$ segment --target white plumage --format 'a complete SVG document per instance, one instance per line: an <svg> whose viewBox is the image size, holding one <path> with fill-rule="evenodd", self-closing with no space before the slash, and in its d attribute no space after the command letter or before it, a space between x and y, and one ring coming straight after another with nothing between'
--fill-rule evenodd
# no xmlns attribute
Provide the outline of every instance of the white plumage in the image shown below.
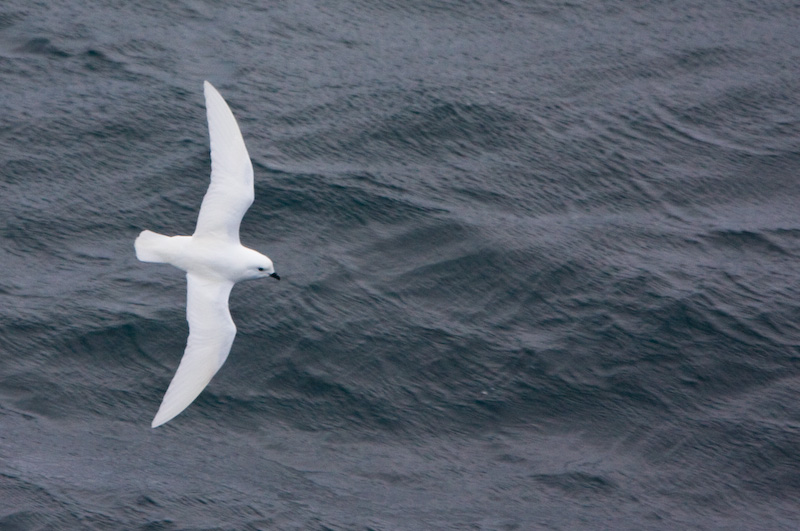
<svg viewBox="0 0 800 531"><path fill-rule="evenodd" d="M211 182L201 206L194 235L169 237L145 230L135 240L136 257L141 261L169 263L187 272L187 316L190 332L183 358L168 388L152 424L154 428L172 419L192 403L227 359L237 330L228 310L228 298L233 285L240 280L270 276L279 279L269 258L240 244L239 227L243 216L254 200L253 168L236 120L220 93L207 80L204 85L211 150Z"/></svg>

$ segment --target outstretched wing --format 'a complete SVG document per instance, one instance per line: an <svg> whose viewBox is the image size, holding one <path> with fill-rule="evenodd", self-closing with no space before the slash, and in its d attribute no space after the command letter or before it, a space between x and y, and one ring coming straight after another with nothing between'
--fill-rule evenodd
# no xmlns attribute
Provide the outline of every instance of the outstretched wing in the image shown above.
<svg viewBox="0 0 800 531"><path fill-rule="evenodd" d="M209 82L205 81L204 86L210 141L211 163L212 168L210 186L202 202L194 235L196 237L207 237L224 238L239 244L239 228L241 220L254 199L253 168L238 125L228 105L219 93Z"/></svg>
<svg viewBox="0 0 800 531"><path fill-rule="evenodd" d="M228 301L233 282L208 278L187 273L187 316L190 332L185 352L176 373L169 386L152 424L154 428L169 421L188 407L201 392L224 363L230 351L236 332L236 328L231 318L228 307Z"/></svg>

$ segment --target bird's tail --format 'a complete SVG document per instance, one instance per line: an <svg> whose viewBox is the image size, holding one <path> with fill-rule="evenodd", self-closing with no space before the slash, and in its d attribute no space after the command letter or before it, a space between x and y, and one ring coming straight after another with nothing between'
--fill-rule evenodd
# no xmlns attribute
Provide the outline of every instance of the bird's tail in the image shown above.
<svg viewBox="0 0 800 531"><path fill-rule="evenodd" d="M166 253L170 245L171 238L148 230L143 230L135 241L134 245L137 258L141 261L148 262L162 263L168 261Z"/></svg>

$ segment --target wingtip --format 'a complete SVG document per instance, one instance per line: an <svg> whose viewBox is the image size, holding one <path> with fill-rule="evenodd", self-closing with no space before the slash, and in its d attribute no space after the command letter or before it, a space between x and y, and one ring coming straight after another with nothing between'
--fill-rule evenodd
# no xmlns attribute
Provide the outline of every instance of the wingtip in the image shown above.
<svg viewBox="0 0 800 531"><path fill-rule="evenodd" d="M151 428L156 428L170 421L176 417L183 409L178 411L170 410L165 410L162 403L153 420L151 424Z"/></svg>
<svg viewBox="0 0 800 531"><path fill-rule="evenodd" d="M188 407L188 404L176 412L174 407L170 408L164 408L164 404L162 403L153 420L151 424L151 428L156 428L171 421Z"/></svg>

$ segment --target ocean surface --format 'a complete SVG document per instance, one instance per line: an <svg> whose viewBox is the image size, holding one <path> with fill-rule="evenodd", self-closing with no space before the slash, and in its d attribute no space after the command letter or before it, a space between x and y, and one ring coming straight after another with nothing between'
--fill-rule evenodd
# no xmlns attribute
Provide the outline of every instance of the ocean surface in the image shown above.
<svg viewBox="0 0 800 531"><path fill-rule="evenodd" d="M445 1L219 1L2 0L0 15L0 529L295 530L560 530L799 529L800 516L800 5L797 1ZM132 244L140 230L191 235L211 171L202 84L206 78L220 90L237 116L255 167L256 199L242 223L242 242L271 256L282 279L239 283L229 303L239 330L228 361L194 404L164 427L149 426L186 345L185 277L177 268L137 262Z"/></svg>

